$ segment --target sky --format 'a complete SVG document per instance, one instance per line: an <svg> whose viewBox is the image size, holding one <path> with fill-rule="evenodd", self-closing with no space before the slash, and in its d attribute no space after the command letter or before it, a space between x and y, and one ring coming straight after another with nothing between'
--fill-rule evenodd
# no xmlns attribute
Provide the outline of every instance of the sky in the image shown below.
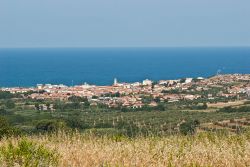
<svg viewBox="0 0 250 167"><path fill-rule="evenodd" d="M211 46L250 46L250 0L0 0L0 48L17 47L188 47Z"/></svg>

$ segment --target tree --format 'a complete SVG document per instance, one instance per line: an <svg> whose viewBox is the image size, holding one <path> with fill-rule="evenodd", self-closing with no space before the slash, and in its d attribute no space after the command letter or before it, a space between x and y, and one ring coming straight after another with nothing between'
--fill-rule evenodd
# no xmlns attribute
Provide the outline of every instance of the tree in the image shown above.
<svg viewBox="0 0 250 167"><path fill-rule="evenodd" d="M7 100L5 104L5 106L9 109L11 109L15 108L15 103L11 100Z"/></svg>
<svg viewBox="0 0 250 167"><path fill-rule="evenodd" d="M186 81L186 79L184 78L180 80L180 83L185 83Z"/></svg>
<svg viewBox="0 0 250 167"><path fill-rule="evenodd" d="M39 103L35 103L35 106L36 110L40 110L40 108Z"/></svg>
<svg viewBox="0 0 250 167"><path fill-rule="evenodd" d="M120 97L121 96L120 92L117 92L112 96L116 97Z"/></svg>
<svg viewBox="0 0 250 167"><path fill-rule="evenodd" d="M188 135L188 134L190 135L194 135L196 133L196 129L200 124L201 123L197 120L193 120L195 121L190 121L182 123L179 128L181 134Z"/></svg>
<svg viewBox="0 0 250 167"><path fill-rule="evenodd" d="M14 95L9 92L5 91L0 91L0 99L9 99L14 97Z"/></svg>
<svg viewBox="0 0 250 167"><path fill-rule="evenodd" d="M0 115L10 115L14 113L14 111L9 111L3 108L0 108Z"/></svg>
<svg viewBox="0 0 250 167"><path fill-rule="evenodd" d="M87 100L85 103L84 101L84 106L87 107L91 106L90 105L90 104Z"/></svg>
<svg viewBox="0 0 250 167"><path fill-rule="evenodd" d="M152 102L153 101L153 97L151 96L143 96L145 95L141 96L142 100L142 101L144 104L148 104Z"/></svg>
<svg viewBox="0 0 250 167"><path fill-rule="evenodd" d="M163 104L157 104L159 105L155 107L155 109L161 111L165 111L165 108Z"/></svg>
<svg viewBox="0 0 250 167"><path fill-rule="evenodd" d="M7 113L7 111L3 108L1 108L0 111L0 115L6 115Z"/></svg>
<svg viewBox="0 0 250 167"><path fill-rule="evenodd" d="M203 109L207 109L208 107L207 103L203 103Z"/></svg>
<svg viewBox="0 0 250 167"><path fill-rule="evenodd" d="M54 132L60 129L62 129L66 127L65 124L66 123L62 121L48 120L43 120L39 122L38 122L36 126L36 130L40 131L49 132Z"/></svg>
<svg viewBox="0 0 250 167"><path fill-rule="evenodd" d="M160 97L157 97L153 100L157 103L161 102L161 101Z"/></svg>
<svg viewBox="0 0 250 167"><path fill-rule="evenodd" d="M98 99L98 96L94 95L93 97L92 95L92 99Z"/></svg>
<svg viewBox="0 0 250 167"><path fill-rule="evenodd" d="M66 122L68 126L69 127L73 129L85 129L90 128L90 126L84 122L78 117L76 116L75 116L68 118L66 121Z"/></svg>
<svg viewBox="0 0 250 167"><path fill-rule="evenodd" d="M46 103L47 110L48 110L52 109L50 107L50 103Z"/></svg>
<svg viewBox="0 0 250 167"><path fill-rule="evenodd" d="M151 86L152 89L154 89L155 85L157 85L159 83L155 81L154 80Z"/></svg>

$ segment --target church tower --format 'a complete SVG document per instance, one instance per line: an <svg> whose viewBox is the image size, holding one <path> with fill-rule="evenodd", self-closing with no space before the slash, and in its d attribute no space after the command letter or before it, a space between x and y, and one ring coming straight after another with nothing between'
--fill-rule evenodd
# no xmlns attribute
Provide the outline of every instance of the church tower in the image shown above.
<svg viewBox="0 0 250 167"><path fill-rule="evenodd" d="M115 77L114 79L114 83L112 84L116 86L118 83L117 79Z"/></svg>

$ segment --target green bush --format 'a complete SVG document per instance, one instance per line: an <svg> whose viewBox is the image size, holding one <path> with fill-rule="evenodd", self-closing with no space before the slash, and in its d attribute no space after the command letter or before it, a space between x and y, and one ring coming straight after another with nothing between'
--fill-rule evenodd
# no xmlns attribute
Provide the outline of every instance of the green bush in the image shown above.
<svg viewBox="0 0 250 167"><path fill-rule="evenodd" d="M17 136L21 135L21 131L18 129L10 126L8 122L5 118L1 117L0 118L0 139L4 137Z"/></svg>
<svg viewBox="0 0 250 167"><path fill-rule="evenodd" d="M208 107L206 103L203 103L203 105L195 105L189 106L190 109L195 110L206 110Z"/></svg>
<svg viewBox="0 0 250 167"><path fill-rule="evenodd" d="M15 113L12 111L7 110L3 108L0 108L0 115L11 115Z"/></svg>
<svg viewBox="0 0 250 167"><path fill-rule="evenodd" d="M225 107L219 110L219 112L233 113L234 112L250 112L250 107L248 106L243 106L238 108L234 108L230 106L229 107Z"/></svg>
<svg viewBox="0 0 250 167"><path fill-rule="evenodd" d="M77 117L73 116L73 117L66 119L67 126L73 129L85 129L90 128L89 124L84 123L79 117Z"/></svg>
<svg viewBox="0 0 250 167"><path fill-rule="evenodd" d="M0 129L8 127L9 125L8 121L3 117L0 117Z"/></svg>
<svg viewBox="0 0 250 167"><path fill-rule="evenodd" d="M62 129L66 128L65 122L61 121L51 120L43 120L39 122L36 125L36 130L40 132L54 132L59 130Z"/></svg>
<svg viewBox="0 0 250 167"><path fill-rule="evenodd" d="M7 100L5 103L5 105L8 109L12 109L15 108L15 103L11 100Z"/></svg>
<svg viewBox="0 0 250 167"><path fill-rule="evenodd" d="M4 137L19 136L23 135L22 134L22 131L20 129L11 127L6 127L8 128L4 128L0 129L0 139Z"/></svg>
<svg viewBox="0 0 250 167"><path fill-rule="evenodd" d="M193 135L196 133L196 129L200 124L201 123L197 120L193 120L195 121L190 121L182 123L179 128L181 134L188 135L188 134Z"/></svg>
<svg viewBox="0 0 250 167"><path fill-rule="evenodd" d="M32 167L37 167L56 166L58 165L59 155L55 150L51 150L47 148L43 145L35 143L26 139L21 139L16 145L11 142L10 142L6 145L1 146L0 149L0 157L1 157L0 161L2 165L7 166L13 166Z"/></svg>
<svg viewBox="0 0 250 167"><path fill-rule="evenodd" d="M14 95L9 92L5 91L0 91L0 99L9 99L14 97Z"/></svg>

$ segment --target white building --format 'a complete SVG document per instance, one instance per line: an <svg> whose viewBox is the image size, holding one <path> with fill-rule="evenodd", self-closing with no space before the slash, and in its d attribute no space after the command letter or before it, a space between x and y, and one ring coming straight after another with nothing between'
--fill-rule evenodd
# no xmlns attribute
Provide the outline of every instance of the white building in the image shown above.
<svg viewBox="0 0 250 167"><path fill-rule="evenodd" d="M152 85L153 82L151 80L145 79L147 80L143 80L142 84L145 85Z"/></svg>
<svg viewBox="0 0 250 167"><path fill-rule="evenodd" d="M85 89L93 87L93 85L90 85L85 82L84 83L84 84L80 86L84 89Z"/></svg>
<svg viewBox="0 0 250 167"><path fill-rule="evenodd" d="M45 84L46 85L43 87L48 88L50 89L54 87L50 84Z"/></svg>
<svg viewBox="0 0 250 167"><path fill-rule="evenodd" d="M194 78L186 78L185 83L188 84L186 83L191 83L193 79Z"/></svg>
<svg viewBox="0 0 250 167"><path fill-rule="evenodd" d="M43 89L43 84L37 84L37 88L40 90Z"/></svg>
<svg viewBox="0 0 250 167"><path fill-rule="evenodd" d="M134 87L142 85L138 82L135 82L131 84L131 86L135 86Z"/></svg>
<svg viewBox="0 0 250 167"><path fill-rule="evenodd" d="M250 97L250 89L249 87L246 91L248 97Z"/></svg>

